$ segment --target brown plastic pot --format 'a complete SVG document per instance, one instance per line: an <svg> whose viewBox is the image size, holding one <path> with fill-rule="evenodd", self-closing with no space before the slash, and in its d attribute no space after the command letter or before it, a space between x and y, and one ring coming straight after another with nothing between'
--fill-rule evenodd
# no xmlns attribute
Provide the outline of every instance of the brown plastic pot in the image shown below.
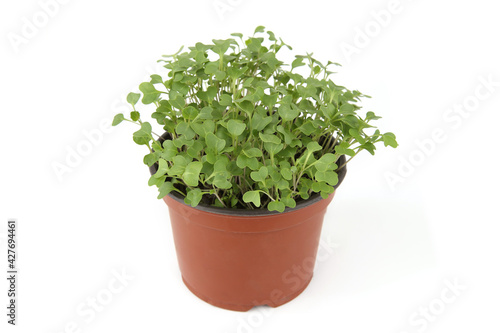
<svg viewBox="0 0 500 333"><path fill-rule="evenodd" d="M271 212L264 210L225 209L201 204L194 208L184 203L182 196L172 193L163 198L168 206L178 260L184 284L199 298L215 306L229 310L246 311L257 305L279 306L297 297L307 286L312 278L323 220L328 205L334 197L335 192L326 199L316 195L305 201L299 202L294 209L287 208L283 213ZM339 173L339 186L347 172L344 166ZM156 167L151 167L151 173L156 172ZM339 163L346 161L343 155Z"/></svg>

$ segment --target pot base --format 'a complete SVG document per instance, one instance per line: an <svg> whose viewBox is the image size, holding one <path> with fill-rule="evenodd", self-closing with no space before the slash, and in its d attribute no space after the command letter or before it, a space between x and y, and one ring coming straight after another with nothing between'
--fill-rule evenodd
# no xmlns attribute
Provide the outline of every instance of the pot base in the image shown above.
<svg viewBox="0 0 500 333"><path fill-rule="evenodd" d="M283 298L273 302L269 301L256 301L252 304L234 304L217 301L210 298L206 296L199 292L195 289L186 281L183 276L182 279L187 288L196 296L202 300L212 305L223 309L235 311L245 312L251 310L253 307L266 305L275 308L287 303L294 299L302 293L307 287L312 279L312 275L309 280L295 292L290 294Z"/></svg>

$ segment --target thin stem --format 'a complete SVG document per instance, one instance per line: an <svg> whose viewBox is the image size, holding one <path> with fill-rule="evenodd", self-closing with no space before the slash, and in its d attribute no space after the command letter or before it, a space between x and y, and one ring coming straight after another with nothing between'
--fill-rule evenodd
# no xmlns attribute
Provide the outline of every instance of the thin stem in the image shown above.
<svg viewBox="0 0 500 333"><path fill-rule="evenodd" d="M137 122L127 119L125 119L123 120L137 125L140 126L142 125L142 122L141 121ZM157 136L158 138L162 136L158 134L153 131L151 133Z"/></svg>
<svg viewBox="0 0 500 333"><path fill-rule="evenodd" d="M362 149L358 149L353 156L352 156L344 163L336 170L338 170L342 169L345 165L355 157Z"/></svg>
<svg viewBox="0 0 500 333"><path fill-rule="evenodd" d="M224 207L227 207L225 204L222 200L217 193L217 189L216 188L214 194L216 197L221 203Z"/></svg>

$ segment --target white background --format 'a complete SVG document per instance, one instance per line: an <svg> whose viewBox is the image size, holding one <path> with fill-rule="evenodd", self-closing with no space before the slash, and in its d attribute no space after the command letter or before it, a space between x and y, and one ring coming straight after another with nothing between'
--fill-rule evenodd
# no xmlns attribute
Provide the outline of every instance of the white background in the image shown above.
<svg viewBox="0 0 500 333"><path fill-rule="evenodd" d="M458 1L401 0L395 8L389 0L365 1L263 1L259 0L131 1L63 0L45 23L42 5L37 0L5 1L0 5L1 179L1 268L5 271L5 232L7 218L19 219L19 316L16 328L6 324L6 279L0 279L1 332L258 332L499 332L500 302L498 183L498 145L500 60L498 7L492 0ZM222 310L200 301L184 287L178 270L166 205L156 199L156 190L147 186L148 172L142 163L143 149L132 142L133 124L125 124L104 133L100 127L116 113L129 110L122 99L157 70L156 60L186 45L228 37L233 31L249 35L257 25L264 25L293 46L296 54L312 52L321 60L343 63L333 81L374 97L363 104L384 118L377 123L382 130L396 133L400 146L397 150L380 147L376 156L360 155L349 165L347 176L328 211L322 235L324 260L316 264L315 276L307 290L294 301L273 310L260 308L244 313ZM124 271L133 278L92 317L86 304L92 297L105 295L114 273ZM85 145L87 131L103 137L59 179L53 167L55 163L66 164L69 152ZM382 26L372 14L393 10ZM434 131L442 132L439 142L429 143ZM464 108L463 117L452 110L455 106ZM466 290L448 290L451 282ZM430 307L428 320L418 313ZM31 22L41 26L34 31L26 27ZM485 87L481 79L497 82ZM425 154L416 142L425 142ZM395 181L390 187L388 172ZM83 317L77 309L87 309ZM368 29L369 37L360 35Z"/></svg>

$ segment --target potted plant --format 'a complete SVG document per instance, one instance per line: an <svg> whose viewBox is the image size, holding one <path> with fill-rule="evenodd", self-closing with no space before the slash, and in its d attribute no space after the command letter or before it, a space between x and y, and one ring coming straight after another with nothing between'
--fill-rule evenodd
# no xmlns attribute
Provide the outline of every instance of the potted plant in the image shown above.
<svg viewBox="0 0 500 333"><path fill-rule="evenodd" d="M257 305L266 304L275 307L287 302L302 292L311 279L324 215L337 187L345 175L347 163L363 149L374 155L376 142L383 142L385 146L397 147L394 133L382 133L369 123L378 118L372 111L361 115L358 103L364 95L356 90L351 91L331 81L329 67L337 64L330 62L324 65L310 54L296 56L290 66L279 60L276 55L284 48L292 48L260 25L251 37L244 39L239 32L224 40L214 40L209 44L197 43L187 51L164 56L166 76L151 75L151 81L139 84L140 93L130 93L126 98L133 108L128 119L122 113L115 116L113 126L125 121L141 126L133 135L133 140L148 149L143 161L151 170L149 185L159 187L159 197L168 205L177 254L183 281L194 294L211 304L227 309L245 311ZM160 135L154 133L150 122L144 121L136 107L140 99L143 104L153 106L152 117L165 132Z"/></svg>

